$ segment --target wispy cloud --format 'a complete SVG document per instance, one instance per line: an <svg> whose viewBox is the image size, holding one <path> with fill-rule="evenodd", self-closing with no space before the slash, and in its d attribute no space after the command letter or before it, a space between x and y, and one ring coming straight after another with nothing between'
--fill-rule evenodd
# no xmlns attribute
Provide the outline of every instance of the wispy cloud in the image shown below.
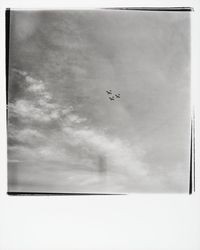
<svg viewBox="0 0 200 250"><path fill-rule="evenodd" d="M27 76L28 74L28 73L19 69L14 68L10 69L14 72L15 72L21 75L22 76Z"/></svg>
<svg viewBox="0 0 200 250"><path fill-rule="evenodd" d="M9 135L8 133L9 138L13 139L17 139L18 141L27 142L32 142L32 143L38 140L44 139L45 138L44 135L43 135L35 129L28 128L21 130L17 130L14 128L8 127L10 128L9 131Z"/></svg>
<svg viewBox="0 0 200 250"><path fill-rule="evenodd" d="M66 169L72 168L76 177L67 181L75 182L80 178L79 185L95 185L104 179L98 178L99 165L100 167L99 159L103 159L104 170L106 171L107 181L109 177L111 182L119 180L123 182L132 178L136 178L139 176L145 176L147 173L145 166L141 161L144 151L138 146L134 145L127 140L123 139L116 135L111 135L107 132L96 128L89 123L86 117L82 117L71 104L63 106L54 99L53 95L48 92L48 84L29 75L27 72L14 69L15 73L20 74L24 79L24 90L28 95L18 99L9 104L9 117L17 119L23 126L18 126L14 123L9 125L9 139L17 141L13 144L9 145L8 151L9 158L9 162L33 162L37 161L48 162L59 162L66 165ZM81 175L77 172L79 168L84 172L91 171L89 175L82 173ZM47 128L52 127L54 128L51 133ZM56 130L55 123L59 124Z"/></svg>
<svg viewBox="0 0 200 250"><path fill-rule="evenodd" d="M73 142L77 145L84 145L88 147L90 151L97 155L101 155L107 161L108 171L110 170L126 174L133 174L140 175L146 174L146 170L145 170L143 165L140 161L141 157L144 152L139 148L135 146L129 144L128 141L124 141L117 137L112 137L106 134L99 131L95 131L93 128L87 129L77 129L66 127L63 129L69 138L72 138Z"/></svg>
<svg viewBox="0 0 200 250"><path fill-rule="evenodd" d="M23 122L23 121L27 122L28 121L49 122L61 119L68 119L68 122L73 123L79 123L86 120L77 116L76 114L72 114L73 108L70 104L68 107L63 107L59 104L54 101L52 96L47 89L47 83L29 76L27 72L17 69L13 69L14 72L24 77L24 91L29 93L29 95L23 99L17 99L15 102L9 103L9 117L15 117L19 119Z"/></svg>
<svg viewBox="0 0 200 250"><path fill-rule="evenodd" d="M12 116L17 117L20 119L24 119L24 121L31 121L33 120L41 122L48 122L52 120L54 120L58 118L58 114L57 110L53 107L49 108L45 107L46 108L37 106L31 101L25 100L18 100L13 104L9 104L9 116Z"/></svg>

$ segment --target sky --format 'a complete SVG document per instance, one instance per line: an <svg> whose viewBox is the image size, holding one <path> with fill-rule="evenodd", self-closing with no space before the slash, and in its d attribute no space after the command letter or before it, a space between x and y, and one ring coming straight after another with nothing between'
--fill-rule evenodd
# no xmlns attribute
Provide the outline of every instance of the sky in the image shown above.
<svg viewBox="0 0 200 250"><path fill-rule="evenodd" d="M69 11L11 11L10 32L9 79L8 160L8 190L19 192L94 192L113 193L150 192L188 192L190 139L190 12L103 10L71 10ZM105 90L112 90L112 94L121 94L112 102Z"/></svg>

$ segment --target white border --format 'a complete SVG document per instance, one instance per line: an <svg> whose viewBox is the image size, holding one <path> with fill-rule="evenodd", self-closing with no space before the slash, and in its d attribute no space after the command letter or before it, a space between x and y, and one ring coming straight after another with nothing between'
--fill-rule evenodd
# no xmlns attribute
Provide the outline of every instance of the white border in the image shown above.
<svg viewBox="0 0 200 250"><path fill-rule="evenodd" d="M0 79L0 150L0 157L1 161L0 168L0 250L74 250L96 250L112 250L116 249L131 250L200 250L200 188L200 173L199 169L200 157L199 146L200 106L199 95L200 91L199 82L200 77L199 73L200 57L200 31L199 27L200 21L200 4L196 1L153 1L149 0L143 1L130 1L124 0L118 1L99 1L101 0L81 1L76 0L70 1L43 1L39 0L31 1L24 1L5 0L1 2L0 21L1 46L0 49L0 66L1 70ZM7 188L6 169L6 137L5 88L5 44L4 37L5 31L4 12L6 7L16 8L53 9L65 9L82 8L87 9L105 7L165 7L192 6L195 10L192 15L192 95L196 111L196 193L192 195L160 194L136 194L124 196L86 196L79 197L75 196L71 197L11 197L6 195Z"/></svg>

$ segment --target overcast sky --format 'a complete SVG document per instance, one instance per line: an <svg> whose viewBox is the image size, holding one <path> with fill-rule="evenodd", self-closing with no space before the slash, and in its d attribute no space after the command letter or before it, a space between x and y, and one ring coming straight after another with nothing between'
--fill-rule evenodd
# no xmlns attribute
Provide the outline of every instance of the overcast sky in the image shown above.
<svg viewBox="0 0 200 250"><path fill-rule="evenodd" d="M10 56L9 111L8 142L8 169L9 191L73 192L188 192L190 138L190 14L186 12L96 10L94 11L11 11ZM110 88L113 93L120 93L121 97L110 102L106 93Z"/></svg>

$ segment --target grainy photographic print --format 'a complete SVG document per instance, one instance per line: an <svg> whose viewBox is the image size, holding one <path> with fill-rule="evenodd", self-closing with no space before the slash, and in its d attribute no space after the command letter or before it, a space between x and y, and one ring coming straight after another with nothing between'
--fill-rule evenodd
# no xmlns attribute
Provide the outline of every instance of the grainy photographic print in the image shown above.
<svg viewBox="0 0 200 250"><path fill-rule="evenodd" d="M10 10L9 36L8 111L8 192L53 193L188 193L190 161L190 128L191 124L190 107L190 11L155 11L103 9L99 10L41 10Z"/></svg>

